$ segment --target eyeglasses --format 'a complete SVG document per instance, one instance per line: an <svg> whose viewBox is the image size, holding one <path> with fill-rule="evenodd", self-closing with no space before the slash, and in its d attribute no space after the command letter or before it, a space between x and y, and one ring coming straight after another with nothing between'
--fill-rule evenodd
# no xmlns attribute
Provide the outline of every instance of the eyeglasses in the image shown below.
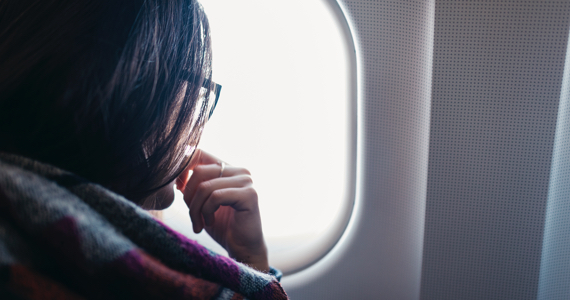
<svg viewBox="0 0 570 300"><path fill-rule="evenodd" d="M210 80L208 80L203 83L200 93L201 97L205 97L206 93L209 91L210 95L209 96L210 103L209 101L208 121L210 119L217 104L220 94L222 86ZM214 99L214 101L211 100Z"/></svg>

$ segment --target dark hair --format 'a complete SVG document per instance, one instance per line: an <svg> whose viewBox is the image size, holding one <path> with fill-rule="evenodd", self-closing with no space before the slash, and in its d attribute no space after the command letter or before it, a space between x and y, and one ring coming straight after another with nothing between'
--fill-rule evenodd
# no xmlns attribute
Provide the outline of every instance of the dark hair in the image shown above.
<svg viewBox="0 0 570 300"><path fill-rule="evenodd" d="M59 167L101 184L140 204L150 195L176 178L189 163L190 157L184 154L188 145L193 148L197 145L206 117L207 102L197 102L202 84L211 80L211 53L208 21L199 2L192 0L133 0L127 1L105 0L0 0L0 151L21 154Z"/></svg>

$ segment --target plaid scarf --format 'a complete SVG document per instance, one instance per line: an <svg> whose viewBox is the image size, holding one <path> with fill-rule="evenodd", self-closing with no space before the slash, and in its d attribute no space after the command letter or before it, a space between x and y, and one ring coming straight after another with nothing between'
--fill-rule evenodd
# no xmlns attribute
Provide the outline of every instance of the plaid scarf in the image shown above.
<svg viewBox="0 0 570 300"><path fill-rule="evenodd" d="M5 299L279 299L288 299L276 277L259 272L224 256L220 256L172 230L126 199L100 186L52 166L10 154L0 154L0 298Z"/></svg>

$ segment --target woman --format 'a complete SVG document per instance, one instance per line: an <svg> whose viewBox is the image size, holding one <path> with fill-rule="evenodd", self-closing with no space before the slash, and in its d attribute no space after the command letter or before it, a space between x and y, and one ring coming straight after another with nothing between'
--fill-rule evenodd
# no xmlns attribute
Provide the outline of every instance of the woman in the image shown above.
<svg viewBox="0 0 570 300"><path fill-rule="evenodd" d="M0 2L0 267L2 271L0 293L3 299L86 298L117 299L145 298L170 299L287 299L276 277L278 272L268 266L256 195L247 170L230 166L211 155L196 149L203 127L214 108L220 88L212 80L210 39L208 21L200 5L194 0L79 1L75 0L16 0ZM157 209L168 207L173 199L174 183L183 192L196 233L205 228L228 252L235 261L212 253L154 220L140 208Z"/></svg>

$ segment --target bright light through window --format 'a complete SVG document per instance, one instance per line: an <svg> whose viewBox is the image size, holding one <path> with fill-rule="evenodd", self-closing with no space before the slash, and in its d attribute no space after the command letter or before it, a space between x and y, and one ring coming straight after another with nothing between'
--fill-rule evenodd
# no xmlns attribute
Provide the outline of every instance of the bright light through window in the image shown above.
<svg viewBox="0 0 570 300"><path fill-rule="evenodd" d="M260 202L264 232L269 246L271 263L287 271L293 268L291 262L283 262L288 253L335 230L337 238L346 222L347 211L351 209L353 198L351 187L353 156L352 152L354 97L352 93L352 50L343 24L330 1L300 0L268 1L202 0L210 21L213 42L214 80L223 86L217 107L206 127L199 147L234 165L245 167L251 171ZM180 223L183 218L189 223L188 210L178 198L175 204L164 213L165 222L186 234L191 235L191 226ZM207 237L201 234L197 239L208 245ZM207 245L219 251L219 247Z"/></svg>

